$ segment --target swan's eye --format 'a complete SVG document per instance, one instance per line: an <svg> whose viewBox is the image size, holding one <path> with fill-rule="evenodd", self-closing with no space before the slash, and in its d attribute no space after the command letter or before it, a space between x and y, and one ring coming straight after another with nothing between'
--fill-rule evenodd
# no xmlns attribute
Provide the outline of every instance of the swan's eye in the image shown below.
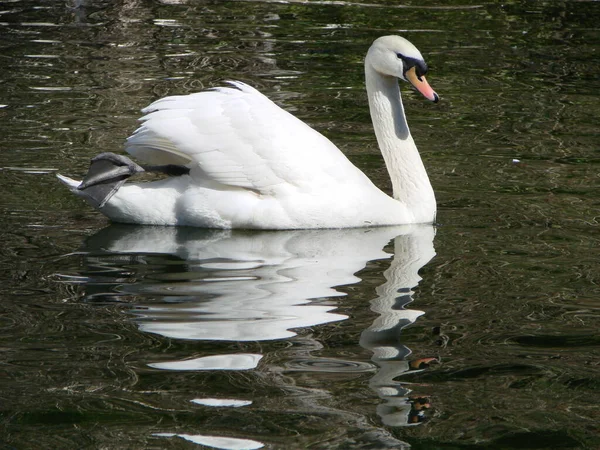
<svg viewBox="0 0 600 450"><path fill-rule="evenodd" d="M416 74L419 78L427 74L428 69L427 65L423 62L419 63L421 64L417 63L415 68Z"/></svg>
<svg viewBox="0 0 600 450"><path fill-rule="evenodd" d="M404 72L414 67L415 69L415 73L420 80L422 76L426 75L428 68L426 63L421 59L412 58L408 57L403 57L402 59L404 67Z"/></svg>

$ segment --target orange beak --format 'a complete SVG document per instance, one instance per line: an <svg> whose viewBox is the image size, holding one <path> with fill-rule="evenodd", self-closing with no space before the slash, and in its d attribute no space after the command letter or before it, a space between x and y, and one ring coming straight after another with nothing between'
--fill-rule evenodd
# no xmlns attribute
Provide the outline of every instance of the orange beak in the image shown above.
<svg viewBox="0 0 600 450"><path fill-rule="evenodd" d="M416 73L416 67L412 67L406 71L405 75L408 80L425 98L436 103L439 101L439 97L431 87L426 80L424 76L418 77Z"/></svg>

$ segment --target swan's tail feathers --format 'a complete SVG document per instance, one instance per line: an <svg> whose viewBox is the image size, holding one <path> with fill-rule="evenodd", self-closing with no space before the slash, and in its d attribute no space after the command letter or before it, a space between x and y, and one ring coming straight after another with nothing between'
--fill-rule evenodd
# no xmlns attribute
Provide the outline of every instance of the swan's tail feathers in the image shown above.
<svg viewBox="0 0 600 450"><path fill-rule="evenodd" d="M72 179L58 174L58 178L76 194L85 197L95 208L102 208L119 189L125 182L128 178L137 173L144 172L143 168L125 156L107 152L99 154L91 160L88 172L81 182Z"/></svg>
<svg viewBox="0 0 600 450"><path fill-rule="evenodd" d="M72 191L77 189L77 188L81 182L82 181L75 180L69 177L64 176L60 174L56 174L57 178Z"/></svg>
<svg viewBox="0 0 600 450"><path fill-rule="evenodd" d="M72 179L61 175L57 175L60 181L66 185L76 194L84 197L96 208L102 208L130 177L140 172L157 172L172 176L189 175L189 168L181 165L171 164L156 166L140 166L127 157L122 155L106 152L98 155L91 160L88 172L81 182Z"/></svg>

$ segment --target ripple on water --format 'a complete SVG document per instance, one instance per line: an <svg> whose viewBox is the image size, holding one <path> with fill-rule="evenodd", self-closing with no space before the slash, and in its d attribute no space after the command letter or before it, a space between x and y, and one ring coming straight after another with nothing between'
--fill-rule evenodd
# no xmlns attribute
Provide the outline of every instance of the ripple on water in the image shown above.
<svg viewBox="0 0 600 450"><path fill-rule="evenodd" d="M327 358L311 357L313 358L299 359L293 359L287 362L285 366L285 372L315 372L338 373L361 373L374 372L376 369L376 365L364 362L338 359L334 358Z"/></svg>
<svg viewBox="0 0 600 450"><path fill-rule="evenodd" d="M554 349L567 351L571 348L590 347L596 347L600 346L600 336L596 333L591 333L587 334L570 334L550 335L542 334L517 336L510 338L511 341L523 347L529 347L549 349Z"/></svg>

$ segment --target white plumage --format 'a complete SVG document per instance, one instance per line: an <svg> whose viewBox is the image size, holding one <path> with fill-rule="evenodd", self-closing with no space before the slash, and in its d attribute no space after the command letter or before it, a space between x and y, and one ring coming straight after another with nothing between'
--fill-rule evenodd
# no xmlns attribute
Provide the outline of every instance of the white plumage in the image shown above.
<svg viewBox="0 0 600 450"><path fill-rule="evenodd" d="M435 215L435 198L417 150L407 128L396 78L409 80L428 98L437 102L437 98L419 71L426 67L418 50L402 37L388 36L375 41L365 61L367 88L375 131L394 186L394 199L383 193L325 137L275 104L255 89L241 82L230 82L230 86L184 96L165 97L143 109L142 126L127 140L126 151L139 161L151 164L175 164L188 166L190 174L148 183L128 183L121 187L99 210L114 221L163 225L185 225L220 228L292 229L297 228L333 228L432 222ZM85 192L77 189L79 182L59 176L76 193L85 196Z"/></svg>
<svg viewBox="0 0 600 450"><path fill-rule="evenodd" d="M125 150L137 159L153 164L179 163L189 164L200 169L207 179L225 185L254 190L264 195L276 195L292 187L305 192L313 192L350 176L365 178L328 139L295 117L279 107L257 90L241 82L229 82L234 88L224 87L186 96L176 96L160 99L143 110L147 115L142 118L143 124L128 140Z"/></svg>

